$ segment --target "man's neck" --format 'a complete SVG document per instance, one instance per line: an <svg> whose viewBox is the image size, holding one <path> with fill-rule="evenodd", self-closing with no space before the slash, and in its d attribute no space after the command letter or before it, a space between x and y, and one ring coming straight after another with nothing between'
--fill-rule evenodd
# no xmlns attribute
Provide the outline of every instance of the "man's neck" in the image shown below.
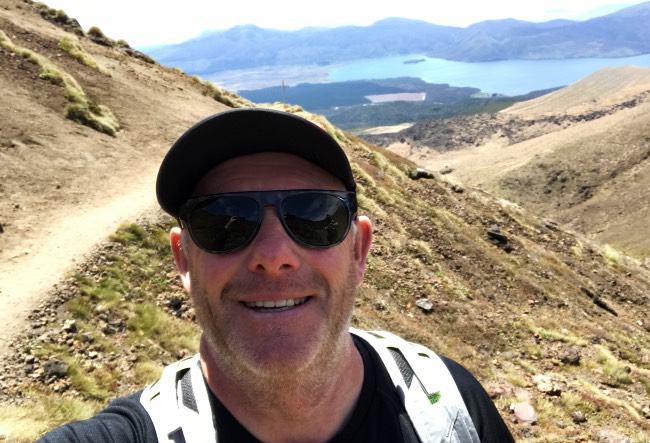
<svg viewBox="0 0 650 443"><path fill-rule="evenodd" d="M329 440L345 425L352 413L360 394L363 383L363 361L350 336L349 341L337 356L336 361L330 361L327 368L321 368L311 374L286 374L286 377L274 377L272 386L266 380L261 383L248 383L244 386L238 381L243 378L230 376L220 365L205 340L201 341L201 362L203 373L210 388L220 401L241 424L259 440L270 443L291 442L323 442Z"/></svg>

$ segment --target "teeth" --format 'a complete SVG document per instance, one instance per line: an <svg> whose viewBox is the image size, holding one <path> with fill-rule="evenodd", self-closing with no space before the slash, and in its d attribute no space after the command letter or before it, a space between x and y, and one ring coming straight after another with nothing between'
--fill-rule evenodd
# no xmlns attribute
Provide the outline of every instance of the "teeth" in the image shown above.
<svg viewBox="0 0 650 443"><path fill-rule="evenodd" d="M273 301L271 300L263 301L247 302L245 303L248 308L265 308L269 309L274 308L281 308L297 306L302 304L307 300L306 296L301 298L293 299L277 300Z"/></svg>

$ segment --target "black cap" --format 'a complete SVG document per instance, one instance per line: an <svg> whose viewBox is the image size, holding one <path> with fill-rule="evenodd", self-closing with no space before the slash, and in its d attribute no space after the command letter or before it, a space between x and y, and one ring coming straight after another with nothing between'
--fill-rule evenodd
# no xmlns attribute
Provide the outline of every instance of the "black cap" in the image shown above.
<svg viewBox="0 0 650 443"><path fill-rule="evenodd" d="M190 197L196 186L206 173L220 163L239 156L265 152L280 152L289 153L303 158L319 166L340 180L347 190L354 191L356 187L348 159L342 148L324 129L305 119L286 112L260 108L240 108L218 113L199 122L183 134L173 145L163 160L158 173L156 187L157 197L162 209L174 217L178 217L181 205Z"/></svg>

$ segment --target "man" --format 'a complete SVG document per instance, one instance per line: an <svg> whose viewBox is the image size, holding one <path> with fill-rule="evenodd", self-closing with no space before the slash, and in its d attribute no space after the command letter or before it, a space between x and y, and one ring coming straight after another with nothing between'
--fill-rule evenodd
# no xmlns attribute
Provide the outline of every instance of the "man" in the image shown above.
<svg viewBox="0 0 650 443"><path fill-rule="evenodd" d="M484 390L462 366L386 333L366 333L350 329L355 293L363 278L373 232L369 218L357 215L355 183L347 157L336 141L317 125L288 113L261 109L238 109L218 114L196 124L174 144L162 163L157 180L157 197L163 209L181 221L170 233L171 246L184 287L193 300L202 335L199 355L168 367L159 381L127 399L116 400L97 416L85 421L66 425L45 436L42 441L305 442L357 442L512 441L510 433Z"/></svg>

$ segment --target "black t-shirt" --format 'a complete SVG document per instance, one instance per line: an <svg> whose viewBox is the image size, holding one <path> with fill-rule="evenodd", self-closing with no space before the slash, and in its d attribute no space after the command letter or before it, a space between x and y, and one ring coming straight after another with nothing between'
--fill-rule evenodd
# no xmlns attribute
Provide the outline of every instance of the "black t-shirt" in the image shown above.
<svg viewBox="0 0 650 443"><path fill-rule="evenodd" d="M376 351L362 340L354 336L355 344L362 357L364 365L364 379L359 401L350 419L330 442L415 443L419 441L402 403L387 372ZM82 442L86 443L121 442L155 443L157 439L154 427L146 411L139 401L141 391L126 398L115 400L96 416L86 420L65 425L52 431L40 439L38 443ZM465 368L451 360L443 357L443 361L454 378L482 442L508 443L514 441L508 429L485 390ZM229 443L259 443L257 439L248 432L209 390L214 417L218 432L218 441Z"/></svg>

